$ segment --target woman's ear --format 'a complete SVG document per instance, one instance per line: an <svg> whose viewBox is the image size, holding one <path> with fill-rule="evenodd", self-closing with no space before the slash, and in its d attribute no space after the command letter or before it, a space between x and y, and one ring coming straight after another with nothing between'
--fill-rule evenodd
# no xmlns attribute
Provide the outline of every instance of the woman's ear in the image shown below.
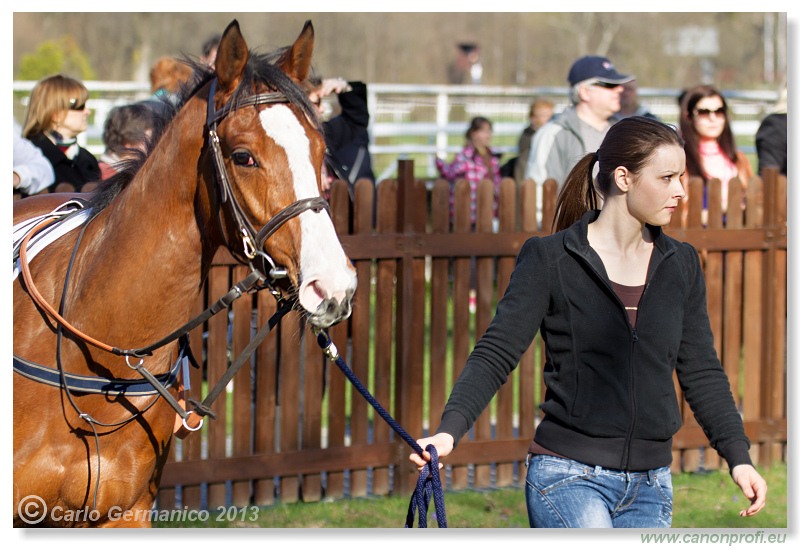
<svg viewBox="0 0 800 550"><path fill-rule="evenodd" d="M59 127L62 123L66 117L66 113L59 111L54 111L50 118L49 128L47 129L53 130Z"/></svg>
<svg viewBox="0 0 800 550"><path fill-rule="evenodd" d="M622 166L615 168L613 175L614 183L621 193L625 193L629 190L632 183L632 176L628 169Z"/></svg>

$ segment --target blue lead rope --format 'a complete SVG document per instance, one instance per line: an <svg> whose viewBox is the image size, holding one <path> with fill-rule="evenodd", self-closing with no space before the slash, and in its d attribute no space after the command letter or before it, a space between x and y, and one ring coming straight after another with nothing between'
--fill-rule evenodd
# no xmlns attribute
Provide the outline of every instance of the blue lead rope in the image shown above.
<svg viewBox="0 0 800 550"><path fill-rule="evenodd" d="M430 453L431 459L421 470L416 487L410 502L405 527L409 528L413 527L415 515L419 513L418 528L427 527L427 513L431 497L433 497L438 528L447 528L447 523L442 484L440 476L437 451L433 445L428 445L425 450ZM353 385L387 423L418 455L423 456L423 450L420 446L397 422L381 405L355 375L339 355L335 346L326 332L321 331L316 334L318 343L330 360L335 363Z"/></svg>

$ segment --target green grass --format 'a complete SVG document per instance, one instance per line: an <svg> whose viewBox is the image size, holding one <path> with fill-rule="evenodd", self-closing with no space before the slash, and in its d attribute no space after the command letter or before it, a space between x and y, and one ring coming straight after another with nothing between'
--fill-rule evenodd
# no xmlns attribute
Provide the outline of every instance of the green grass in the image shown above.
<svg viewBox="0 0 800 550"><path fill-rule="evenodd" d="M700 474L680 474L673 476L674 500L673 528L787 528L787 468L785 464L777 464L761 471L769 486L767 505L757 516L742 519L737 513L746 507L746 502L726 471L716 471ZM397 528L403 526L411 494L387 497L376 497L305 503L282 504L261 508L253 507L229 513L237 519L217 521L218 511L210 511L208 522L154 522L155 527L250 527L273 528ZM523 488L514 487L494 490L445 491L448 526L454 528L526 528L528 524ZM431 504L431 513L428 518L429 527L436 527Z"/></svg>
<svg viewBox="0 0 800 550"><path fill-rule="evenodd" d="M673 526L690 528L709 527L786 528L788 525L787 512L787 468L785 463L760 470L768 483L767 506L758 515L748 518L740 518L737 513L749 505L726 471L716 471L700 474L682 474L674 477L673 487L674 493L674 505Z"/></svg>

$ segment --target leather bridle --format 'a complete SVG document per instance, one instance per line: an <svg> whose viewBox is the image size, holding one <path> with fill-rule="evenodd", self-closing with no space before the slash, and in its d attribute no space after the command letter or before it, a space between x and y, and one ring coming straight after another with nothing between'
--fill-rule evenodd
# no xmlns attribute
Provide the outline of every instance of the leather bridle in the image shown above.
<svg viewBox="0 0 800 550"><path fill-rule="evenodd" d="M285 103L289 102L285 95L279 92L273 92L257 94L235 101L231 101L216 111L214 99L217 81L216 77L210 83L206 126L208 133L208 144L214 160L215 176L218 184L220 201L235 225L242 244L242 253L232 245L226 234L227 247L240 262L251 265L251 269L258 270L269 278L268 285L276 280L287 276L286 269L277 265L264 249L265 241L285 223L305 211L310 210L317 213L323 210L329 211L328 202L320 196L298 200L284 208L274 216L258 231L253 227L237 201L233 192L222 154L217 126L225 117L241 107ZM261 261L258 266L253 265L258 257ZM224 223L220 219L224 234Z"/></svg>
<svg viewBox="0 0 800 550"><path fill-rule="evenodd" d="M297 200L277 213L258 232L254 229L234 196L227 171L225 168L216 124L241 107L290 102L280 91L253 95L227 104L219 110L215 110L214 99L216 84L215 77L210 86L206 127L215 167L215 176L218 182L221 205L225 205L241 236L244 254L238 252L226 235L226 245L237 260L250 266L251 273L232 287L230 291L200 315L156 342L144 347L132 349L121 349L92 338L72 325L42 297L36 288L29 269L26 252L28 243L34 234L56 221L49 218L38 225L22 240L19 257L22 275L32 299L41 307L62 327L86 342L117 355L139 359L184 336L195 327L228 306L242 295L268 288L280 304L286 300L273 283L287 276L286 269L277 265L264 249L265 241L289 220L307 210L316 212L329 211L328 202L321 196ZM86 222L75 246L74 254L91 219ZM69 269L66 278L69 279Z"/></svg>

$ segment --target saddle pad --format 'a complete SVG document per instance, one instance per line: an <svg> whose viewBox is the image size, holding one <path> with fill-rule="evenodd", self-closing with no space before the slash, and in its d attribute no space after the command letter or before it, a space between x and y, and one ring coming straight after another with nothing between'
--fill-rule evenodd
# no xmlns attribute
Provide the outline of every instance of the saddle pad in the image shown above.
<svg viewBox="0 0 800 550"><path fill-rule="evenodd" d="M85 223L91 215L92 209L86 208L84 204L77 200L70 200L49 213L37 216L13 225L13 281L20 275L19 256L19 248L22 241L33 228L46 219L56 219L61 220L52 224L33 237L28 243L27 256L29 262L40 252L50 244L59 238Z"/></svg>

